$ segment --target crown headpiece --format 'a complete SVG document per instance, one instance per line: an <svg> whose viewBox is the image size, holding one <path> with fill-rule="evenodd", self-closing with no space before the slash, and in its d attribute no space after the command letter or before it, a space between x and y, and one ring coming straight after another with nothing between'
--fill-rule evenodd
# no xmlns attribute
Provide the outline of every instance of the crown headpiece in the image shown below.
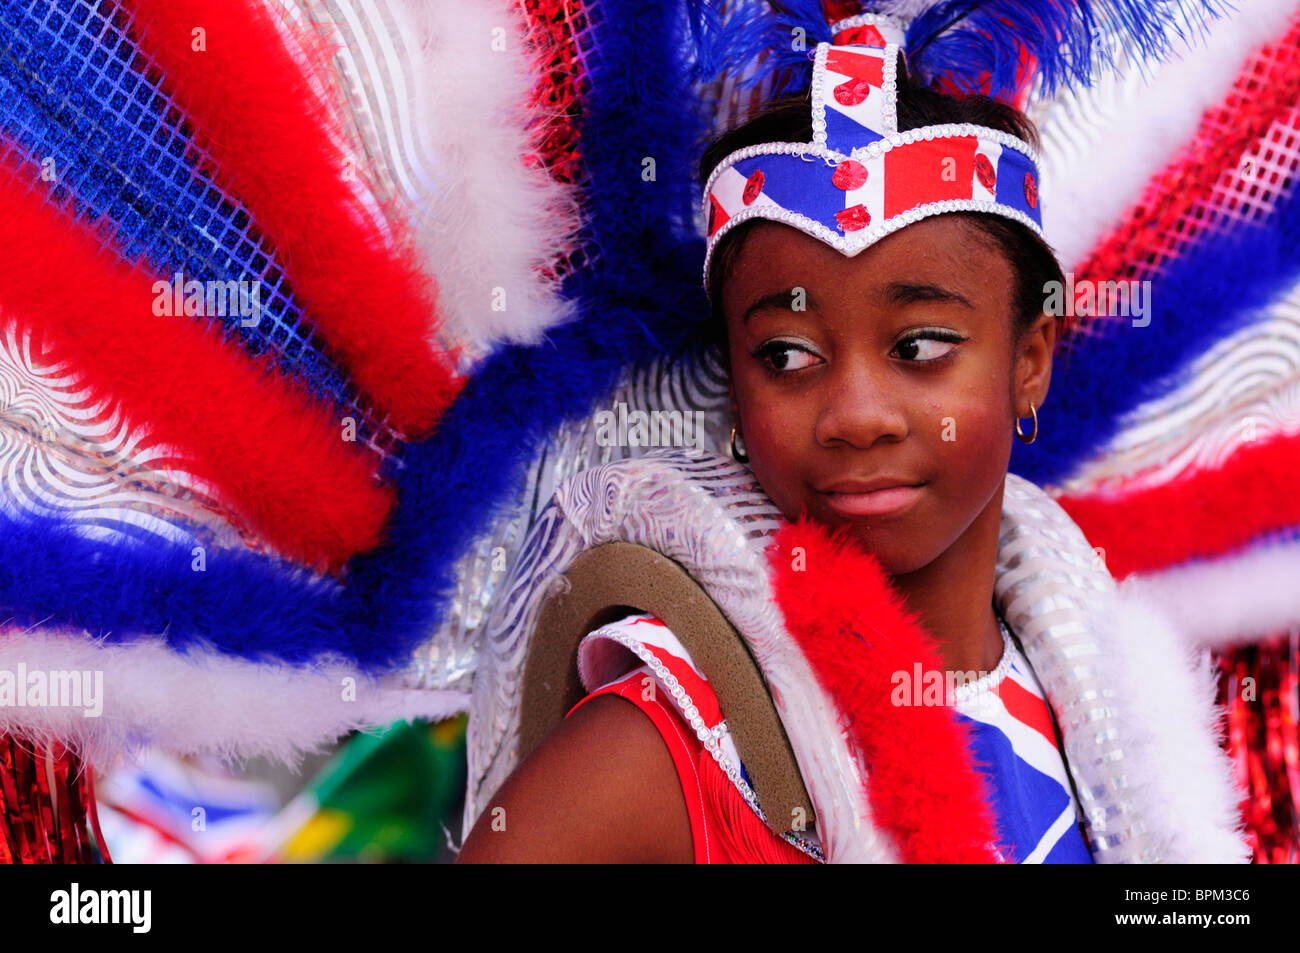
<svg viewBox="0 0 1300 953"><path fill-rule="evenodd" d="M703 191L707 234L704 276L706 291L712 252L730 229L750 219L763 218L791 225L852 257L899 228L935 214L962 211L986 212L1012 218L1042 236L1037 152L1026 142L1005 132L969 123L933 125L900 132L897 127L896 77L907 21L894 15L862 14L832 24L833 41L816 45L811 88L812 142L769 142L746 147L729 154L713 171Z"/></svg>

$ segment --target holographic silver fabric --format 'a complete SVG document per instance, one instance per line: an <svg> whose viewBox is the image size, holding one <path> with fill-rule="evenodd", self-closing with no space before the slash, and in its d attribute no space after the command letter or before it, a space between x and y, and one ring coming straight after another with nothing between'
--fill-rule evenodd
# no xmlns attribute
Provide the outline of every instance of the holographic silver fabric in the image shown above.
<svg viewBox="0 0 1300 953"><path fill-rule="evenodd" d="M1143 832L1126 789L1126 763L1119 705L1109 682L1103 676L1102 651L1088 618L1116 595L1116 585L1098 555L1065 511L1033 483L1009 473L1005 485L994 595L1010 627L1016 632L1059 720L1067 764L1075 780L1081 805L1085 813L1091 849L1097 861L1159 861L1144 842Z"/></svg>
<svg viewBox="0 0 1300 953"><path fill-rule="evenodd" d="M508 574L518 561L524 541L561 483L589 468L614 461L644 455L652 448L604 443L597 424L600 411L617 411L621 403L630 411L665 411L698 412L704 423L698 443L702 449L722 453L728 446L730 432L726 375L712 354L699 361L659 361L629 374L606 402L593 407L589 415L561 427L533 461L512 502L470 548L455 567L456 586L445 621L415 653L406 671L406 683L413 688L468 690L476 664L477 648L488 610L499 597Z"/></svg>

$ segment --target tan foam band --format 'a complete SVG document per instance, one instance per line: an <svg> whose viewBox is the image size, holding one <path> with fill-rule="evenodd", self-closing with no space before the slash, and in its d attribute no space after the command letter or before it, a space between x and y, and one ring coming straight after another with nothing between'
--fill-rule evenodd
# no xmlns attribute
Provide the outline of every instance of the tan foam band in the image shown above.
<svg viewBox="0 0 1300 953"><path fill-rule="evenodd" d="M522 687L519 758L521 762L586 694L578 678L577 645L586 634L635 610L651 613L660 618L680 641L713 688L770 829L778 833L795 828L797 818L810 828L816 819L789 742L762 675L745 642L707 593L678 563L649 548L626 542L613 542L582 552L565 575L567 587L544 602L525 662Z"/></svg>

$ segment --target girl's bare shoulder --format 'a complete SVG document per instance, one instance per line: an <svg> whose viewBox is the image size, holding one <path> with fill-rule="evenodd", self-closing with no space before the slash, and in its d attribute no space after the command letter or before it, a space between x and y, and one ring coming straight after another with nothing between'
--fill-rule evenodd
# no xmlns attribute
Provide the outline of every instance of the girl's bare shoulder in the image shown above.
<svg viewBox="0 0 1300 953"><path fill-rule="evenodd" d="M512 773L482 813L463 845L457 862L692 862L694 852L689 818L671 755L652 720L634 704L613 694L592 698L566 718Z"/></svg>

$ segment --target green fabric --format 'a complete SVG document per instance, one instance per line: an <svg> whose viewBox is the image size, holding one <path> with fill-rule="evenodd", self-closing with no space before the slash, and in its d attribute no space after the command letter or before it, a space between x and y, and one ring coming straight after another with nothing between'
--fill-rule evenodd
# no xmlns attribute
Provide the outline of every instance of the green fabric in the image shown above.
<svg viewBox="0 0 1300 953"><path fill-rule="evenodd" d="M317 818L320 834L306 841L314 843L319 861L426 862L450 858L444 826L455 831L465 782L465 717L438 723L397 722L378 734L355 734L307 787L320 804Z"/></svg>

